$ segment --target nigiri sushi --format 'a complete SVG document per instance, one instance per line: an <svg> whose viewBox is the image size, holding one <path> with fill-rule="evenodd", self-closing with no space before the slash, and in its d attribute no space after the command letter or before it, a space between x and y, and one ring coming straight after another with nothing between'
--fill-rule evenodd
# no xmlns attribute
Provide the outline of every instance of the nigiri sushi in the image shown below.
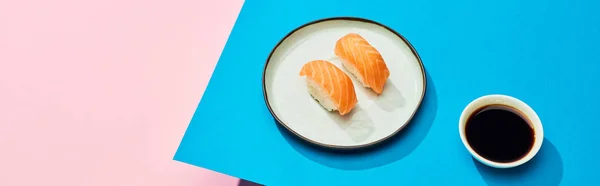
<svg viewBox="0 0 600 186"><path fill-rule="evenodd" d="M383 90L390 73L384 60L379 51L360 35L356 33L350 33L337 40L334 51L335 55L340 58L345 69L354 76L356 77L363 87L370 88L377 94L381 94Z"/></svg>
<svg viewBox="0 0 600 186"><path fill-rule="evenodd" d="M330 62L325 60L313 60L303 65L303 66L299 74L301 76L306 76L307 87L310 95L319 102L322 107L329 111L338 111L340 115L344 115L350 112L356 105L358 101L352 81L349 76L340 69Z"/></svg>

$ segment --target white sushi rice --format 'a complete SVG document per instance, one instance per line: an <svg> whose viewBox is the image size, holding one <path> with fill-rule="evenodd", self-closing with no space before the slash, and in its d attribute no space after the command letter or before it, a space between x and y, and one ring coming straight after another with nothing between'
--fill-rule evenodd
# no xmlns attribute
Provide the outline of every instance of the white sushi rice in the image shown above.
<svg viewBox="0 0 600 186"><path fill-rule="evenodd" d="M307 85L308 91L313 98L317 100L322 107L329 111L334 111L338 110L338 108L329 95L321 85L310 78L307 78Z"/></svg>
<svg viewBox="0 0 600 186"><path fill-rule="evenodd" d="M343 67L359 81L363 87L368 88L370 87L366 85L365 84L362 76L359 72L357 68L345 60L342 60Z"/></svg>

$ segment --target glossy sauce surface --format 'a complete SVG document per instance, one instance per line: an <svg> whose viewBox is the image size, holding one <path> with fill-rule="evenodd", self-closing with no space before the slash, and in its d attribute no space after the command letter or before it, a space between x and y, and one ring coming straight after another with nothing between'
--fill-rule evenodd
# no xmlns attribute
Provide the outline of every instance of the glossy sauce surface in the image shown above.
<svg viewBox="0 0 600 186"><path fill-rule="evenodd" d="M535 134L533 129L529 124L529 120L521 114L516 109L502 105L490 105L481 108L473 113L468 119L466 124L465 133L467 141L473 150L481 156L491 161L503 163L513 162L522 158L530 151L534 144Z"/></svg>

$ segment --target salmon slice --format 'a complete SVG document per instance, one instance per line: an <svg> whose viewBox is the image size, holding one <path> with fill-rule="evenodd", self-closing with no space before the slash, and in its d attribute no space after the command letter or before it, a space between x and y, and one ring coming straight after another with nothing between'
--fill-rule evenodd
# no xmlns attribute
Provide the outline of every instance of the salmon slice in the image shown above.
<svg viewBox="0 0 600 186"><path fill-rule="evenodd" d="M350 112L356 105L358 101L352 81L349 76L333 64L325 60L315 60L304 64L299 74L301 76L306 76L308 90L312 97L317 100L322 107L329 111L338 111L340 115L344 115Z"/></svg>
<svg viewBox="0 0 600 186"><path fill-rule="evenodd" d="M382 56L378 50L370 44L360 35L356 33L350 33L337 40L334 51L335 55L342 59L344 68L345 68L354 76L355 76L362 85L367 88L371 88L375 93L380 94L382 93L386 82L390 74L386 64Z"/></svg>

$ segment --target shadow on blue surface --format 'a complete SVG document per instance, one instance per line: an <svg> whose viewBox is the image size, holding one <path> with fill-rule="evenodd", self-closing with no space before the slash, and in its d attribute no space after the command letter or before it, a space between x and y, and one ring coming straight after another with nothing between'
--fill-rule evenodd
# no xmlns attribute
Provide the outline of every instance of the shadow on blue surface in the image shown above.
<svg viewBox="0 0 600 186"><path fill-rule="evenodd" d="M240 181L239 181L237 186L263 186L263 185L249 181L248 180L240 179Z"/></svg>
<svg viewBox="0 0 600 186"><path fill-rule="evenodd" d="M548 139L544 139L541 149L536 156L527 163L515 168L505 169L499 169L490 167L483 164L473 158L473 161L482 177L489 186L503 186L507 185L514 186L536 185L553 186L559 185L563 176L563 162L557 149Z"/></svg>
<svg viewBox="0 0 600 186"><path fill-rule="evenodd" d="M278 128L283 136L292 147L298 152L307 158L313 161L326 166L338 169L351 170L357 170L374 168L394 162L404 158L414 151L427 135L433 123L437 110L437 93L432 79L426 70L427 87L425 96L421 105L414 117L411 121L404 129L394 136L378 145L368 148L352 151L338 151L315 146L301 140L279 124ZM368 158L370 161L363 161Z"/></svg>

